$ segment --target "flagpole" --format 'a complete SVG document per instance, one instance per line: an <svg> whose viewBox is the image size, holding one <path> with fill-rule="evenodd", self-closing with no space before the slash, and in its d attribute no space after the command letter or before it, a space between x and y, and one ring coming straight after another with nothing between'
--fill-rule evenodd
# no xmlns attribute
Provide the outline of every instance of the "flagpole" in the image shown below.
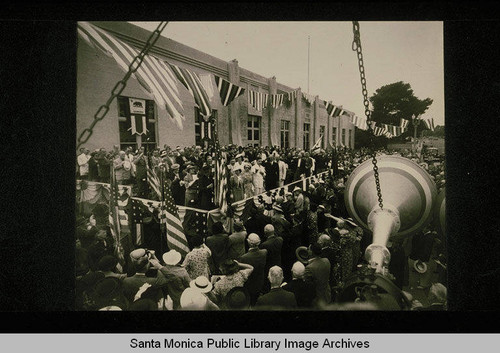
<svg viewBox="0 0 500 353"><path fill-rule="evenodd" d="M163 215L165 207L165 179L164 181L165 175L165 167L164 163L159 165L160 177L161 193L160 210L159 221L160 219L161 234L165 236L165 241L167 241L166 223L166 219L163 218ZM160 249L161 255L164 253L163 248L163 242L161 238L160 241Z"/></svg>
<svg viewBox="0 0 500 353"><path fill-rule="evenodd" d="M310 82L310 36L308 36L308 75L307 79L308 79L307 93L309 94Z"/></svg>

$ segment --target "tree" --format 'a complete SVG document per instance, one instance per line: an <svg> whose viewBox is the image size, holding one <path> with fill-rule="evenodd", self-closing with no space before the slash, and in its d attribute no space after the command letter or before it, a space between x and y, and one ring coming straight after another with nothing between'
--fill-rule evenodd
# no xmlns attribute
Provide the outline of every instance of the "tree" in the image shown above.
<svg viewBox="0 0 500 353"><path fill-rule="evenodd" d="M399 126L402 119L410 120L408 132L404 135L413 135L413 125L411 121L412 115L419 116L423 114L434 101L430 98L426 98L421 100L414 96L414 92L411 88L410 84L401 81L383 86L376 90L374 94L370 99L373 108L372 119L378 123L382 123ZM424 129L423 123L418 126L419 131Z"/></svg>

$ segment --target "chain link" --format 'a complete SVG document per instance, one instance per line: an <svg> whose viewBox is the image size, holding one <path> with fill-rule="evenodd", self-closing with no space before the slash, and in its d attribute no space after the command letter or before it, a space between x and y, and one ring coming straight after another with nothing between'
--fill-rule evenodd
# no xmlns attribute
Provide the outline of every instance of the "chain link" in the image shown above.
<svg viewBox="0 0 500 353"><path fill-rule="evenodd" d="M363 102L365 109L365 113L367 120L368 130L370 137L370 141L372 149L372 161L375 180L378 199L380 209L383 209L383 202L380 183L378 169L373 137L374 135L372 127L370 123L372 121L371 116L371 112L369 108L369 104L368 93L366 86L366 81L362 50L360 37L359 26L358 21L352 21L353 25L353 30L354 38L352 44L352 50L357 52L358 64L360 75L361 87L362 85Z"/></svg>
<svg viewBox="0 0 500 353"><path fill-rule="evenodd" d="M111 92L111 95L108 99L105 104L101 105L95 114L94 119L88 128L84 129L78 138L76 150L78 150L81 145L87 142L92 135L95 125L100 121L104 119L110 108L110 105L116 97L118 97L124 90L131 75L137 71L149 51L154 45L160 36L162 32L168 23L168 21L162 21L148 39L145 45L141 51L132 61L128 67L128 70L123 79L117 82Z"/></svg>

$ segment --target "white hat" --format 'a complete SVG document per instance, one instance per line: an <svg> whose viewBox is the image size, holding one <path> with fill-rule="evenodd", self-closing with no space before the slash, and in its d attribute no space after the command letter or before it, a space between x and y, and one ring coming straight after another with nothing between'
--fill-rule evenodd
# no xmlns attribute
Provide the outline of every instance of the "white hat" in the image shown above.
<svg viewBox="0 0 500 353"><path fill-rule="evenodd" d="M203 310L207 302L207 298L200 290L193 288L189 287L184 290L180 298L180 304L183 309L192 310Z"/></svg>
<svg viewBox="0 0 500 353"><path fill-rule="evenodd" d="M162 257L165 264L170 265L177 265L180 261L182 257L182 256L178 251L174 250L167 251L169 252L164 253Z"/></svg>
<svg viewBox="0 0 500 353"><path fill-rule="evenodd" d="M196 289L200 290L203 293L207 293L211 291L213 287L211 283L206 276L198 276L198 277L190 282L190 287Z"/></svg>
<svg viewBox="0 0 500 353"><path fill-rule="evenodd" d="M299 191L302 192L302 189L296 186L293 190L293 192Z"/></svg>

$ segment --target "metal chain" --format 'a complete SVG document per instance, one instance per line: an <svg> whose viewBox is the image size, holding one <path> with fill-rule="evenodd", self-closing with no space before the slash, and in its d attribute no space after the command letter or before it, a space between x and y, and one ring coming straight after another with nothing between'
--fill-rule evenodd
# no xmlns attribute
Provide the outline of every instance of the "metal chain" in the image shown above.
<svg viewBox="0 0 500 353"><path fill-rule="evenodd" d="M365 113L367 120L368 130L370 137L370 141L372 149L372 161L375 180L378 199L380 209L383 209L383 202L380 184L378 169L373 137L374 135L372 127L370 123L371 121L371 112L369 108L369 104L368 93L366 86L366 81L362 50L360 37L359 26L358 21L352 21L353 25L353 30L354 38L352 44L352 50L356 51L358 59L358 64L360 75L361 87L362 85L363 102L365 109Z"/></svg>
<svg viewBox="0 0 500 353"><path fill-rule="evenodd" d="M88 128L84 129L78 138L76 150L78 150L81 145L87 142L92 135L94 126L104 118L110 109L110 105L116 97L120 95L125 88L128 80L132 74L136 72L142 63L145 56L154 45L169 21L162 21L148 39L145 45L141 51L132 61L128 67L128 70L123 79L117 82L111 92L111 95L108 99L105 104L101 105L95 114L94 119Z"/></svg>

